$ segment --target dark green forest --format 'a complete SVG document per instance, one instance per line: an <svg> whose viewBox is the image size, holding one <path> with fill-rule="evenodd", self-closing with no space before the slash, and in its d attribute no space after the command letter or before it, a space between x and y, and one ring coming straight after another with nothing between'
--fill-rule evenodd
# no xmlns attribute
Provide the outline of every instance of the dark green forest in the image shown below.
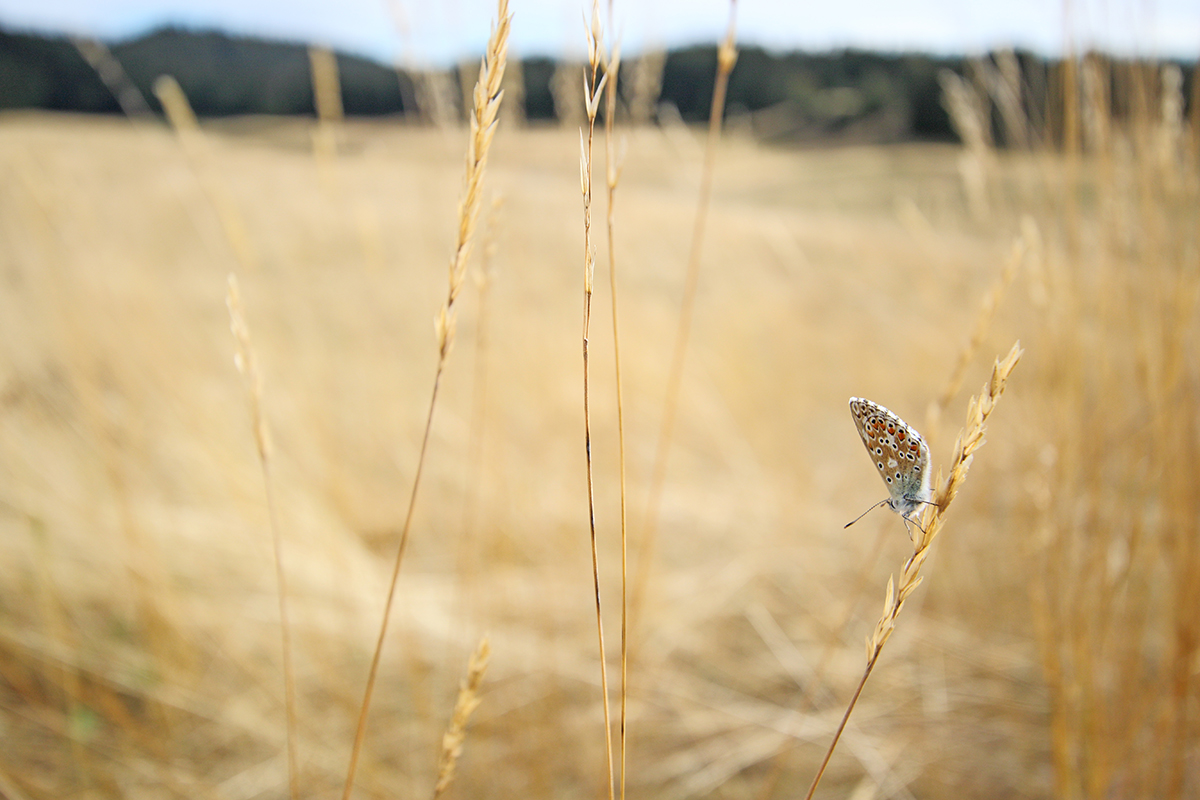
<svg viewBox="0 0 1200 800"><path fill-rule="evenodd" d="M777 53L754 47L742 47L730 83L726 114L749 120L754 133L762 139L782 141L833 139L863 141L948 140L955 136L942 101L940 75L947 69L977 82L989 60L844 50L820 53ZM160 111L151 88L157 76L171 75L178 81L199 117L246 115L311 115L315 112L307 46L187 30L163 29L133 40L110 44L108 50L152 112ZM0 109L33 109L102 114L123 113L113 91L72 40L0 31ZM344 110L348 116L416 115L422 77L363 58L338 53L337 58ZM698 46L669 52L656 63L659 109L669 104L685 122L699 122L707 119L716 65L715 46ZM525 59L520 65L524 117L532 122L557 118L553 89L556 61L545 57ZM1048 107L1061 63L1026 53L1016 53L1022 79L1022 100L1034 120ZM452 103L462 102L457 71L445 72L441 85L454 85ZM625 70L637 69L636 59L623 68L622 81L627 100L634 84ZM1183 65L1186 98L1192 96L1194 65Z"/></svg>

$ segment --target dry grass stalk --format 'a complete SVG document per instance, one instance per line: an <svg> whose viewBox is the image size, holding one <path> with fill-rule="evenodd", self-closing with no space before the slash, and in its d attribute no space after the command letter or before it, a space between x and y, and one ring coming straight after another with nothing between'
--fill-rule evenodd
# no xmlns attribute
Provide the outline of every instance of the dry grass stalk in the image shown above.
<svg viewBox="0 0 1200 800"><path fill-rule="evenodd" d="M493 198L485 221L482 254L478 268L472 274L478 297L478 307L475 327L474 358L472 379L470 427L468 437L468 470L465 483L466 495L464 499L461 538L458 548L460 566L458 570L464 595L470 596L481 583L475 579L482 547L475 540L478 529L478 512L483 491L485 438L489 390L489 333L491 318L491 291L494 274L503 199Z"/></svg>
<svg viewBox="0 0 1200 800"><path fill-rule="evenodd" d="M334 124L342 122L344 114L336 55L329 48L312 46L308 49L314 94L314 102L319 119L323 122Z"/></svg>
<svg viewBox="0 0 1200 800"><path fill-rule="evenodd" d="M1181 184L1179 166L1186 161L1184 156L1186 135L1184 120L1183 75L1178 65L1171 64L1161 67L1161 86L1160 119L1155 131L1157 158L1162 182L1174 193L1180 192Z"/></svg>
<svg viewBox="0 0 1200 800"><path fill-rule="evenodd" d="M259 267L259 260L250 239L249 233L240 213L221 185L211 178L207 171L208 149L196 117L184 92L175 79L168 75L162 75L154 82L153 90L162 105L183 149L191 168L218 217L223 231L236 259L241 267L248 271L256 271Z"/></svg>
<svg viewBox="0 0 1200 800"><path fill-rule="evenodd" d="M995 53L996 67L987 71L989 91L1001 113L1005 127L1007 143L1011 146L1023 149L1029 147L1031 134L1028 117L1024 110L1023 100L1021 66L1016 54L1010 48Z"/></svg>
<svg viewBox="0 0 1200 800"><path fill-rule="evenodd" d="M154 83L153 90L164 110L172 127L187 147L199 136L198 121L183 90L171 75L161 75Z"/></svg>
<svg viewBox="0 0 1200 800"><path fill-rule="evenodd" d="M939 80L943 93L943 105L949 114L952 126L964 145L971 151L985 152L991 149L992 143L985 98L968 80L949 69L944 69L939 72Z"/></svg>
<svg viewBox="0 0 1200 800"><path fill-rule="evenodd" d="M1030 247L1023 235L1015 240L1000 275L984 295L970 336L959 352L958 359L950 376L935 400L928 408L925 428L927 441L931 442L936 433L941 416L961 387L968 367L989 330L997 308L1014 278Z"/></svg>
<svg viewBox="0 0 1200 800"><path fill-rule="evenodd" d="M561 126L569 129L583 126L587 119L586 99L581 104L578 89L577 76L580 68L580 64L564 61L556 65L550 84L550 89L556 118Z"/></svg>
<svg viewBox="0 0 1200 800"><path fill-rule="evenodd" d="M584 74L584 98L588 123L586 137L580 132L581 159L580 170L584 217L584 299L582 345L583 367L583 406L585 433L585 450L589 524L599 655L607 769L607 783L610 800L614 797L614 775L606 651L604 640L595 515L595 498L591 444L589 344L591 307L594 280L595 252L591 229L592 175L592 149L596 115L609 74L600 74L601 53L603 48L598 2L593 0L591 22L587 30L588 68Z"/></svg>
<svg viewBox="0 0 1200 800"><path fill-rule="evenodd" d="M120 421L114 414L108 382L97 371L96 333L87 305L94 299L93 290L81 284L72 292L65 292L53 317L69 343L65 352L66 378L73 394L79 399L85 431L96 446L105 479L102 495L116 502L128 588L120 592L125 602L132 601L132 612L160 670L177 674L194 667L192 644L180 634L182 616L165 570L162 554L136 514L126 450L123 445ZM51 237L50 231L57 227L54 200L46 191L50 184L46 175L29 153L13 159L9 188L19 186L29 196L28 210L35 211L33 231L41 230L54 259L45 264L61 280L60 291L75 283L64 270L71 258L60 233ZM44 533L46 524L40 515L22 511L18 514ZM0 498L0 511L9 505ZM170 723L160 715L164 729ZM0 414L0 433L4 419Z"/></svg>
<svg viewBox="0 0 1200 800"><path fill-rule="evenodd" d="M522 63L519 58L508 64L503 85L506 101L503 105L502 112L506 125L516 128L522 127L526 124L525 107L526 102L525 91L525 81Z"/></svg>
<svg viewBox="0 0 1200 800"><path fill-rule="evenodd" d="M467 676L460 685L449 727L443 736L439 759L437 778L433 795L435 799L439 797L447 790L454 779L458 760L461 756L470 717L480 703L479 691L487 668L490 652L489 640L485 636L469 659Z"/></svg>
<svg viewBox="0 0 1200 800"><path fill-rule="evenodd" d="M269 430L262 406L263 380L258 366L241 302L239 286L235 274L228 275L227 300L231 329L237 345L235 363L245 382L254 429L254 434L263 480L270 525L275 564L282 647L287 735L287 751L290 797L296 800L300 793L296 740L298 734L296 708L294 675L291 648L286 575L284 564L282 536L272 485L270 465L272 450Z"/></svg>
<svg viewBox="0 0 1200 800"><path fill-rule="evenodd" d="M249 333L241 303L239 285L235 275L231 272L228 279L226 304L230 315L230 326L236 342L235 365L245 381L250 403L256 444L260 460L265 464L269 464L272 449L268 430L262 410L262 396L263 382L252 347Z"/></svg>
<svg viewBox="0 0 1200 800"><path fill-rule="evenodd" d="M463 285L482 198L483 180L488 155L496 127L503 93L501 87L507 56L507 44L511 18L506 0L499 0L497 21L492 28L486 53L481 62L479 80L475 89L468 144L464 195L458 206L458 224L454 249L449 266L447 299L435 319L438 360L415 474L389 586L379 633L370 667L343 792L343 800L348 800L353 790L355 772L365 736L368 715L401 567L410 536L414 510L428 447L441 379L454 339L455 303Z"/></svg>
<svg viewBox="0 0 1200 800"><path fill-rule="evenodd" d="M1090 55L1083 60L1082 73L1082 91L1083 97L1081 117L1084 149L1088 152L1106 154L1110 152L1113 140L1111 97L1113 90L1110 73L1100 59Z"/></svg>
<svg viewBox="0 0 1200 800"><path fill-rule="evenodd" d="M446 73L440 73L443 79L440 83L428 80L432 74L416 56L422 47L414 35L403 0L390 0L386 3L396 33L402 44L393 66L396 73L404 115L411 119L446 127L452 123L454 115L447 106L453 107L450 82Z"/></svg>
<svg viewBox="0 0 1200 800"><path fill-rule="evenodd" d="M45 524L40 518L30 515L26 519L29 534L40 556L37 563L35 601L43 624L56 642L73 650L78 647L78 637L58 599L61 593L50 568L49 541ZM85 708L83 696L83 671L63 659L51 668L52 680L56 683L62 708L62 720L67 721L77 718L81 709ZM77 734L68 733L69 747L72 758L72 771L77 779L89 780L94 766L81 739ZM70 731L69 725L64 725L65 730Z"/></svg>
<svg viewBox="0 0 1200 800"><path fill-rule="evenodd" d="M94 70L115 98L123 113L132 119L148 118L154 116L143 95L130 78L120 63L103 43L94 38L73 37L71 41L78 51Z"/></svg>
<svg viewBox="0 0 1200 800"><path fill-rule="evenodd" d="M927 556L929 547L941 528L946 511L964 482L973 460L974 452L985 443L986 422L1006 387L1008 377L1024 352L1018 341L1003 359L995 361L991 375L978 398L973 397L968 404L966 425L956 438L949 476L943 482L939 471L933 495L933 506L922 515L923 528L922 535L917 538L914 554L906 564L901 589L902 596L907 596L919 581L918 575L921 565Z"/></svg>
<svg viewBox="0 0 1200 800"><path fill-rule="evenodd" d="M476 65L473 59L468 57L458 62L450 76L458 93L457 103L467 114L473 106L473 94L477 79Z"/></svg>
<svg viewBox="0 0 1200 800"><path fill-rule="evenodd" d="M629 103L630 121L636 126L649 124L654 118L656 106L661 92L662 78L667 56L663 50L652 50L641 55L634 64L634 71L631 85L632 91Z"/></svg>
<svg viewBox="0 0 1200 800"><path fill-rule="evenodd" d="M635 621L643 604L654 557L658 515L677 410L683 370L693 319L704 233L711 196L717 145L719 141L729 77L737 61L736 36L736 0L731 0L729 20L726 35L718 49L718 62L703 166L687 266L680 315L675 337L646 510L642 520L642 541L630 610L631 615Z"/></svg>
<svg viewBox="0 0 1200 800"><path fill-rule="evenodd" d="M493 28L486 54L480 65L479 77L474 90L472 111L469 118L470 134L468 148L464 197L460 203L458 216L459 222L454 252L449 269L449 289L446 303L438 317L436 327L440 354L443 361L448 352L454 337L454 304L463 285L482 199L483 178L492 139L497 126L503 93L502 85L507 61L507 45L511 16L508 12L506 0L500 0L498 8L498 22Z"/></svg>
<svg viewBox="0 0 1200 800"><path fill-rule="evenodd" d="M411 73L414 85L415 101L422 119L441 129L447 129L457 125L459 119L456 96L456 91L459 84L454 75L449 72L426 68L421 68Z"/></svg>
<svg viewBox="0 0 1200 800"><path fill-rule="evenodd" d="M1089 58L1083 62L1082 101L1064 89L1064 115L1082 108L1082 140L1092 152L1060 182L1063 212L1048 227L1047 241L1066 240L1069 249L1048 289L1054 313L1044 315L1047 350L1043 416L1049 423L1022 543L1034 623L1049 700L1050 753L1056 797L1195 797L1197 780L1189 762L1200 734L1195 715L1195 667L1200 638L1200 499L1195 490L1197 463L1196 369L1197 316L1196 225L1186 223L1200 218L1200 193L1194 180L1174 181L1166 175L1194 176L1194 158L1180 142L1181 88L1171 74L1150 64L1124 65Z"/></svg>
<svg viewBox="0 0 1200 800"><path fill-rule="evenodd" d="M607 201L606 208L606 224L609 266L611 309L613 332L615 387L617 412L621 550L621 675L619 741L619 796L624 800L626 789L628 690L628 546L625 430L620 347L618 301L615 248L615 198L621 170L621 158L617 153L614 129L617 112L617 90L621 59L619 43L615 43L604 65L606 82L606 106L605 129ZM609 0L607 23L609 32L613 30L613 2Z"/></svg>
<svg viewBox="0 0 1200 800"><path fill-rule="evenodd" d="M949 69L944 69L938 74L943 93L943 105L949 114L952 125L966 149L958 161L960 175L972 214L976 220L984 220L989 212L987 179L992 160L991 153L992 143L985 97L965 79Z"/></svg>
<svg viewBox="0 0 1200 800"><path fill-rule="evenodd" d="M991 376L978 398L972 397L968 405L966 424L955 443L949 476L944 481L940 472L937 477L932 501L921 516L921 525L914 543L914 552L904 565L899 588L895 586L894 576L889 576L883 611L872 634L866 639L866 667L806 796L806 800L811 800L865 685L886 643L895 629L896 621L907 599L923 581L920 571L929 554L930 547L941 529L945 514L965 479L976 450L984 444L987 420L1005 389L1008 377L1023 353L1018 341L1003 360L995 360Z"/></svg>
<svg viewBox="0 0 1200 800"><path fill-rule="evenodd" d="M339 142L345 117L337 55L327 47L308 47L314 104L318 120L312 132L313 152L319 178L325 190L331 194L334 206L346 216L358 235L365 267L374 271L383 271L383 260L380 227L377 211L366 202L351 203L344 193L338 156Z"/></svg>
<svg viewBox="0 0 1200 800"><path fill-rule="evenodd" d="M333 183L337 151L337 130L344 117L338 68L335 54L329 48L308 47L314 102L318 117L318 123L313 134L314 151L318 165L328 182Z"/></svg>

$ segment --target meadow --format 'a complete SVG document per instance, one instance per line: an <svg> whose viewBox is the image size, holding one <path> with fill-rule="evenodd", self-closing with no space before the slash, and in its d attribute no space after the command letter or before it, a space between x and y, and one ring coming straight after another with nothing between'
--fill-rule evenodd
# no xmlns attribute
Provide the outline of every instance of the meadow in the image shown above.
<svg viewBox="0 0 1200 800"><path fill-rule="evenodd" d="M629 797L803 797L860 676L886 584L914 551L901 520L884 508L843 531L843 524L887 495L855 432L846 401L860 395L892 408L929 439L934 468L946 468L969 401L1018 338L1025 350L916 589L858 704L816 797L1036 798L1183 797L1200 790L1200 524L1197 326L1200 208L1195 131L1157 70L1098 75L1128 105L1119 115L1081 82L1057 135L1030 127L1026 146L1000 151L983 132L963 145L764 147L735 125L718 143L691 336L662 496L652 508L649 489L702 171L705 132L678 125L618 127L624 153L613 213L632 575L644 575L629 628ZM156 122L10 112L0 127L0 797L287 797L286 712L272 527L279 533L287 579L301 797L340 792L418 458L439 351L435 330L455 241L468 131L395 121L227 120L182 133ZM585 474L581 346L584 248L578 129L502 121L491 147L475 245L461 297L356 782L355 797L431 796L459 684L482 636L491 652L449 797L593 798L608 795ZM592 219L599 253L590 334L590 402L600 584L615 714L621 597L619 461L604 199L598 191ZM273 523L225 298L232 271L262 378L261 409L270 431ZM658 531L651 557L640 549L651 516Z"/></svg>

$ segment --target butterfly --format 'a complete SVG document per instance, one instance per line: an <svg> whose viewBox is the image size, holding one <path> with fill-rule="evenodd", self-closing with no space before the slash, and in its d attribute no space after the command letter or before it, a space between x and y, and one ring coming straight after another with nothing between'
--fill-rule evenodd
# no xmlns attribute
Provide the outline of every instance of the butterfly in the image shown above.
<svg viewBox="0 0 1200 800"><path fill-rule="evenodd" d="M885 504L902 517L907 527L910 522L920 528L917 520L922 505L931 505L931 481L928 446L919 433L887 408L865 399L852 397L848 403L857 430L880 475L888 486L889 498L874 505L868 511ZM865 512L845 527L861 519Z"/></svg>

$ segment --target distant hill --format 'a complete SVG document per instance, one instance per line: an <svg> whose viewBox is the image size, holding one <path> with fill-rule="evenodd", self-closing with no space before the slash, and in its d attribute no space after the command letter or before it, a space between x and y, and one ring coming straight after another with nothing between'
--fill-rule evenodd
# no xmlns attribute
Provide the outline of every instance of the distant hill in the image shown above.
<svg viewBox="0 0 1200 800"><path fill-rule="evenodd" d="M962 72L962 58L938 58L917 54L885 54L854 50L811 54L805 53L774 54L757 47L741 49L730 83L727 103L730 113L746 112L754 115L756 133L767 138L821 138L850 135L868 140L931 139L954 139L947 113L941 105L938 72L944 68ZM663 75L663 97L672 100L687 121L707 119L716 66L715 48L699 47L669 53Z"/></svg>
<svg viewBox="0 0 1200 800"><path fill-rule="evenodd" d="M163 29L131 41L111 45L109 50L153 109L159 110L151 89L156 77L169 73L180 83L198 116L225 116L247 114L313 114L313 100L307 46L230 36L221 33ZM70 40L0 31L0 108L36 108L94 113L120 113L120 105ZM341 54L337 56L346 114L367 115L402 113L401 83L409 78L390 68L365 59Z"/></svg>
<svg viewBox="0 0 1200 800"><path fill-rule="evenodd" d="M943 104L939 75L943 70L966 73L965 59L911 54L885 54L861 51L775 54L757 47L742 48L729 86L727 115L747 120L758 137L783 141L826 139L877 141L955 138ZM197 114L203 117L255 114L312 115L314 107L307 46L187 30L163 29L131 41L112 44L109 50L154 112L159 110L151 88L158 75L170 74L179 82ZM0 31L0 109L31 108L92 113L121 113L121 108L110 90L70 40ZM357 116L401 114L414 111L420 91L414 76L373 61L338 53L337 57L345 114ZM716 65L715 46L703 46L670 51L662 62L660 102L670 103L687 122L707 119ZM557 63L547 58L529 58L522 63L524 116L534 121L556 117L554 91ZM1024 52L1017 57L1026 83L1024 102L1039 114L1046 108L1048 80L1056 65ZM446 103L459 104L462 96L455 74L442 74L440 83ZM630 71L622 70L623 92L631 92ZM1184 70L1188 97L1194 71L1189 64Z"/></svg>
<svg viewBox="0 0 1200 800"><path fill-rule="evenodd" d="M120 110L115 99L92 68L69 41L59 38L48 38L0 31L0 108L35 108L52 110L114 113Z"/></svg>
<svg viewBox="0 0 1200 800"><path fill-rule="evenodd" d="M255 39L230 37L220 33L164 29L110 49L136 85L149 97L152 84L159 75L170 74L180 83L198 116L223 116L247 114L313 114L313 96L307 47L299 44L277 43ZM351 115L375 115L404 112L397 71L365 59L339 54L337 60L341 79L345 112Z"/></svg>

